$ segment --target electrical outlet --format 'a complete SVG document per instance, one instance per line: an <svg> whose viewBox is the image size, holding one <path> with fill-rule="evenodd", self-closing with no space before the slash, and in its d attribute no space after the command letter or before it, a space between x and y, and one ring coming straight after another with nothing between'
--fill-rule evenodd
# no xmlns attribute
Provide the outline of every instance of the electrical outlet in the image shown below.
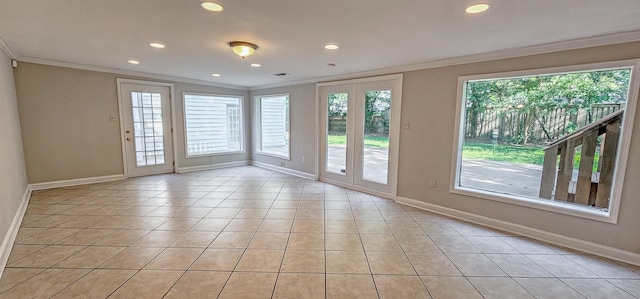
<svg viewBox="0 0 640 299"><path fill-rule="evenodd" d="M302 158L302 162L306 162L306 157L304 156L302 156L301 160Z"/></svg>
<svg viewBox="0 0 640 299"><path fill-rule="evenodd" d="M402 129L409 129L410 127L410 122L406 121L408 122L403 122L401 125Z"/></svg>
<svg viewBox="0 0 640 299"><path fill-rule="evenodd" d="M281 164L281 167L285 167L285 162L283 161L279 164Z"/></svg>
<svg viewBox="0 0 640 299"><path fill-rule="evenodd" d="M110 121L113 122L117 122L118 120L118 116L116 115L110 115Z"/></svg>
<svg viewBox="0 0 640 299"><path fill-rule="evenodd" d="M437 186L437 181L435 180L431 180L430 185L431 188L436 188Z"/></svg>

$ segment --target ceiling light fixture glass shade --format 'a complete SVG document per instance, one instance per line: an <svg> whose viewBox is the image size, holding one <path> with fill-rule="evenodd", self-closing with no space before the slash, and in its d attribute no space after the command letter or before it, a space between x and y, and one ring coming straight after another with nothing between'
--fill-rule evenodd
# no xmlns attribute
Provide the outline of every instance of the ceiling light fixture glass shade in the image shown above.
<svg viewBox="0 0 640 299"><path fill-rule="evenodd" d="M466 8L465 12L469 14L475 14L480 13L486 11L491 7L489 4L483 3L479 3L470 6Z"/></svg>
<svg viewBox="0 0 640 299"><path fill-rule="evenodd" d="M207 10L215 12L219 12L223 10L223 7L219 4L212 2L203 2L199 5L201 5L201 7Z"/></svg>
<svg viewBox="0 0 640 299"><path fill-rule="evenodd" d="M258 48L258 46L254 44L247 42L237 41L233 41L228 43L228 44L232 49L234 53L235 53L244 59L244 58L252 55Z"/></svg>
<svg viewBox="0 0 640 299"><path fill-rule="evenodd" d="M163 49L165 48L165 45L160 43L150 43L149 45L154 48Z"/></svg>

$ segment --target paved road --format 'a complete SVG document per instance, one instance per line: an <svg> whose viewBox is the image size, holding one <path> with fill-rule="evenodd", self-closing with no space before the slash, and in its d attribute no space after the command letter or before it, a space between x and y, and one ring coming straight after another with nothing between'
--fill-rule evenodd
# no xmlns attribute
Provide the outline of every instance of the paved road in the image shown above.
<svg viewBox="0 0 640 299"><path fill-rule="evenodd" d="M363 177L367 180L386 184L388 175L388 148L372 147L365 146L364 149ZM336 173L340 173L342 169L345 169L346 153L346 146L342 145L332 145L328 147L328 165L327 170Z"/></svg>
<svg viewBox="0 0 640 299"><path fill-rule="evenodd" d="M490 161L478 159L463 159L461 173L461 186L493 191L510 194L538 198L542 170L542 166L537 165Z"/></svg>

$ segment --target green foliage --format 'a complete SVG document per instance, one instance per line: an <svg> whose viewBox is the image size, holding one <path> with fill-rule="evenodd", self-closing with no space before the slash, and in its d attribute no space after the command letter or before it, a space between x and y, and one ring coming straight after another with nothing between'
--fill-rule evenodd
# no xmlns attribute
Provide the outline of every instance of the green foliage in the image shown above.
<svg viewBox="0 0 640 299"><path fill-rule="evenodd" d="M529 117L522 124L526 133L537 121L545 131L545 124L541 122L540 118L559 108L568 108L574 112L581 108L589 108L593 104L626 102L629 89L630 68L599 71L580 72L561 74L514 78L474 81L468 82L466 88L466 102L471 133L476 131L479 116L482 112L493 109L501 116L515 112L526 112ZM509 142L524 144L528 142L526 135L521 138L515 138ZM576 130L574 126L569 130Z"/></svg>
<svg viewBox="0 0 640 299"><path fill-rule="evenodd" d="M329 117L347 117L348 93L333 93L328 95L328 113Z"/></svg>
<svg viewBox="0 0 640 299"><path fill-rule="evenodd" d="M390 110L391 104L391 90L382 90L380 91L367 91L365 94L365 132L370 133L377 133L378 128L376 128L375 117L379 117L384 120L383 127L383 132L378 133L383 133L388 132L388 119L385 114Z"/></svg>
<svg viewBox="0 0 640 299"><path fill-rule="evenodd" d="M389 119L387 114L391 106L391 90L382 90L378 91L367 91L365 94L365 119L364 121L366 133L387 133L389 126ZM343 118L347 116L348 112L348 93L333 93L328 95L328 118ZM328 131L337 131L330 127ZM381 121L382 128L377 127Z"/></svg>

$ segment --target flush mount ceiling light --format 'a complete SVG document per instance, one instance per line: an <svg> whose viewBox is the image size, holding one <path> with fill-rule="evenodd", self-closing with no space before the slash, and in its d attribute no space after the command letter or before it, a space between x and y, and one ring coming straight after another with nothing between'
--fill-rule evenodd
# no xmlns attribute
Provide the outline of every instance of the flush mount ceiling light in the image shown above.
<svg viewBox="0 0 640 299"><path fill-rule="evenodd" d="M251 64L251 67L257 67L255 68L261 67L261 64L255 63Z"/></svg>
<svg viewBox="0 0 640 299"><path fill-rule="evenodd" d="M323 47L326 49L331 50L335 50L339 49L339 45L335 44L327 44Z"/></svg>
<svg viewBox="0 0 640 299"><path fill-rule="evenodd" d="M253 54L258 48L258 46L252 43L239 41L233 41L228 43L228 44L232 49L234 53L235 53L244 59L244 58Z"/></svg>
<svg viewBox="0 0 640 299"><path fill-rule="evenodd" d="M215 77L220 77L221 75L217 73L213 73L212 76Z"/></svg>
<svg viewBox="0 0 640 299"><path fill-rule="evenodd" d="M479 4L474 4L466 8L465 12L469 14L475 14L480 13L486 11L490 8L490 5L485 3L477 3Z"/></svg>
<svg viewBox="0 0 640 299"><path fill-rule="evenodd" d="M149 45L154 48L163 49L165 48L165 45L160 43L150 43Z"/></svg>
<svg viewBox="0 0 640 299"><path fill-rule="evenodd" d="M128 63L135 65L141 64L140 63L140 62L136 60L128 60Z"/></svg>
<svg viewBox="0 0 640 299"><path fill-rule="evenodd" d="M201 7L207 10L215 12L219 12L223 10L223 7L219 4L211 2L203 2L199 5L201 5Z"/></svg>

